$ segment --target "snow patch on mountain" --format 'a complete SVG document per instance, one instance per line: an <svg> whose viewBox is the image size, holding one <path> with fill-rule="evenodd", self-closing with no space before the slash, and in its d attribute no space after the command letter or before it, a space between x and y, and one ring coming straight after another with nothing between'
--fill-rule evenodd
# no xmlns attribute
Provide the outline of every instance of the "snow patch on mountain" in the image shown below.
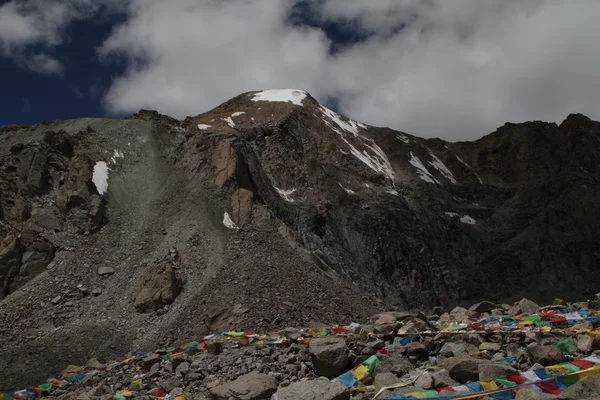
<svg viewBox="0 0 600 400"><path fill-rule="evenodd" d="M230 127L233 128L235 127L235 124L231 117L226 117L228 118L222 118L223 121L227 122Z"/></svg>
<svg viewBox="0 0 600 400"><path fill-rule="evenodd" d="M410 162L410 164L417 168L417 173L420 178L426 182L431 183L439 183L435 178L427 169L423 163L421 162L419 158L415 156L410 151L411 158L409 162Z"/></svg>
<svg viewBox="0 0 600 400"><path fill-rule="evenodd" d="M99 161L95 164L93 172L92 181L101 195L105 195L107 191L108 187L108 173L109 169L105 161Z"/></svg>
<svg viewBox="0 0 600 400"><path fill-rule="evenodd" d="M286 201L291 203L295 202L293 201L295 200L290 197L293 193L297 191L297 189L293 189L287 190L281 189L274 186L277 191L282 198Z"/></svg>
<svg viewBox="0 0 600 400"><path fill-rule="evenodd" d="M212 125L202 124L198 124L197 126L199 130L206 130L212 127L210 126Z"/></svg>
<svg viewBox="0 0 600 400"><path fill-rule="evenodd" d="M306 92L301 90L291 89L267 90L255 94L251 101L258 101L281 102L291 102L296 105L303 106L302 100L306 99Z"/></svg>
<svg viewBox="0 0 600 400"><path fill-rule="evenodd" d="M449 170L441 160L432 153L430 151L430 156L432 157L433 161L428 161L432 166L442 173L442 175L453 183L456 184L457 182L450 170Z"/></svg>

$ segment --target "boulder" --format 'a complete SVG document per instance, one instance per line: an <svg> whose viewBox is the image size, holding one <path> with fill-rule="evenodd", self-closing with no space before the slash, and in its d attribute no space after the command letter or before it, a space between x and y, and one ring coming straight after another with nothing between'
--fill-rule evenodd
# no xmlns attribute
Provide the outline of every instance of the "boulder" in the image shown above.
<svg viewBox="0 0 600 400"><path fill-rule="evenodd" d="M331 378L337 377L347 369L348 363L348 357L349 353L346 341L343 337L323 337L311 340L309 346L310 355L314 370L317 374Z"/></svg>
<svg viewBox="0 0 600 400"><path fill-rule="evenodd" d="M508 310L509 315L530 314L536 314L539 308L539 305L530 300L524 298Z"/></svg>
<svg viewBox="0 0 600 400"><path fill-rule="evenodd" d="M447 371L443 371L432 376L433 382L433 386L435 389L439 388L448 387L452 387L458 385L458 382L453 379L452 378Z"/></svg>
<svg viewBox="0 0 600 400"><path fill-rule="evenodd" d="M517 373L517 370L510 365L505 363L486 363L478 365L479 376L479 380L488 380L497 377L504 376L512 374Z"/></svg>
<svg viewBox="0 0 600 400"><path fill-rule="evenodd" d="M423 374L418 377L414 384L417 388L424 390L428 390L432 388L433 386L433 379L431 375L429 374Z"/></svg>
<svg viewBox="0 0 600 400"><path fill-rule="evenodd" d="M390 335L401 325L397 321L396 316L390 313L383 313L378 315L377 315L375 320L373 324L373 332L374 334L386 336L386 335Z"/></svg>
<svg viewBox="0 0 600 400"><path fill-rule="evenodd" d="M348 400L350 397L350 393L345 385L339 382L334 382L323 379L316 379L293 383L286 387L280 387L275 394L274 393L270 400Z"/></svg>
<svg viewBox="0 0 600 400"><path fill-rule="evenodd" d="M563 354L559 348L553 345L547 345L543 346L535 344L533 344L528 347L528 352L533 362L546 366L561 363L563 360Z"/></svg>
<svg viewBox="0 0 600 400"><path fill-rule="evenodd" d="M528 388L525 388L518 390L516 395L515 400L547 400L556 399L556 396L548 393L545 393Z"/></svg>
<svg viewBox="0 0 600 400"><path fill-rule="evenodd" d="M427 357L428 353L427 348L423 343L419 342L412 342L414 343L410 343L407 347L407 354L410 356L415 356L419 358Z"/></svg>
<svg viewBox="0 0 600 400"><path fill-rule="evenodd" d="M465 383L469 381L477 381L479 378L479 365L482 364L489 363L489 361L472 357L466 356L464 357L452 357L445 360L444 359L443 366L449 373L451 377L461 383Z"/></svg>
<svg viewBox="0 0 600 400"><path fill-rule="evenodd" d="M600 375L596 375L587 377L567 388L558 396L558 399L567 400L599 399L600 399Z"/></svg>
<svg viewBox="0 0 600 400"><path fill-rule="evenodd" d="M593 348L594 338L588 335L578 335L577 338L577 350L582 353L587 354L591 352Z"/></svg>
<svg viewBox="0 0 600 400"><path fill-rule="evenodd" d="M479 350L482 351L496 352L500 350L501 348L501 344L499 343L485 342L479 346Z"/></svg>
<svg viewBox="0 0 600 400"><path fill-rule="evenodd" d="M97 271L100 276L104 276L111 275L115 273L115 271L112 267L108 266L103 266L98 268L98 271Z"/></svg>
<svg viewBox="0 0 600 400"><path fill-rule="evenodd" d="M156 265L141 276L139 278L132 291L131 298L136 308L143 312L160 309L166 305L172 303L180 292L180 288L172 265L169 261L165 261Z"/></svg>
<svg viewBox="0 0 600 400"><path fill-rule="evenodd" d="M214 400L228 400L232 399L239 400L261 400L268 398L276 392L277 388L277 383L275 377L255 372L251 372L225 384L214 387L209 391Z"/></svg>

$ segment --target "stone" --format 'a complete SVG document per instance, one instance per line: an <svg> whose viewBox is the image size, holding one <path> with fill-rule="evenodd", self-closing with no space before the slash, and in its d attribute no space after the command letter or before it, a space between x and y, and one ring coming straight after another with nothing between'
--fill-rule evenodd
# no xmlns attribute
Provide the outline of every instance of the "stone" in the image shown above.
<svg viewBox="0 0 600 400"><path fill-rule="evenodd" d="M428 353L426 346L423 343L419 342L412 342L414 343L410 343L407 347L407 354L410 356L416 356L420 358L422 358L427 357Z"/></svg>
<svg viewBox="0 0 600 400"><path fill-rule="evenodd" d="M524 298L508 310L508 314L512 315L527 314L536 314L539 308L539 305L530 300Z"/></svg>
<svg viewBox="0 0 600 400"><path fill-rule="evenodd" d="M88 360L85 365L86 369L99 369L104 366L103 365L103 364L99 362L96 358L92 358Z"/></svg>
<svg viewBox="0 0 600 400"><path fill-rule="evenodd" d="M523 388L518 390L514 400L547 400L556 399L556 396L548 393L545 393L528 388Z"/></svg>
<svg viewBox="0 0 600 400"><path fill-rule="evenodd" d="M390 313L385 313L377 315L378 317L373 324L373 333L380 335L390 335L401 325L397 321L396 316Z"/></svg>
<svg viewBox="0 0 600 400"><path fill-rule="evenodd" d="M433 379L431 375L429 374L423 374L418 377L414 384L414 386L423 390L428 390L432 388L433 386Z"/></svg>
<svg viewBox="0 0 600 400"><path fill-rule="evenodd" d="M155 364L161 362L162 360L161 356L158 354L154 353L154 354L149 355L142 360L143 363L146 368L149 369Z"/></svg>
<svg viewBox="0 0 600 400"><path fill-rule="evenodd" d="M390 372L377 372L374 379L375 390L377 391L383 387L392 385L396 383L398 383L398 377L394 374Z"/></svg>
<svg viewBox="0 0 600 400"><path fill-rule="evenodd" d="M403 358L399 361L401 362L396 362L390 370L391 373L398 377L402 377L409 373L413 368L412 364L407 360L407 359Z"/></svg>
<svg viewBox="0 0 600 400"><path fill-rule="evenodd" d="M100 296L98 295L102 294L102 290L100 288L96 288L92 290L91 294L94 296Z"/></svg>
<svg viewBox="0 0 600 400"><path fill-rule="evenodd" d="M136 308L142 312L146 312L152 310L158 310L173 302L180 292L180 289L172 263L167 260L157 264L143 273L137 280L132 291L131 298Z"/></svg>
<svg viewBox="0 0 600 400"><path fill-rule="evenodd" d="M558 399L565 400L573 400L596 399L600 399L600 375L593 375L585 378L577 382L571 386L565 389L558 397Z"/></svg>
<svg viewBox="0 0 600 400"><path fill-rule="evenodd" d="M499 343L485 342L479 346L479 350L482 351L496 352L500 350L501 348L501 344Z"/></svg>
<svg viewBox="0 0 600 400"><path fill-rule="evenodd" d="M309 351L314 370L318 374L330 378L334 378L346 371L348 364L348 357L349 351L345 339L341 337L323 337L311 340L309 344Z"/></svg>
<svg viewBox="0 0 600 400"><path fill-rule="evenodd" d="M62 298L61 296L58 296L54 297L51 301L51 303L55 305L61 302Z"/></svg>
<svg viewBox="0 0 600 400"><path fill-rule="evenodd" d="M506 363L483 363L478 366L479 376L479 380L487 380L495 378L495 377L504 376L517 373L518 371L510 365Z"/></svg>
<svg viewBox="0 0 600 400"><path fill-rule="evenodd" d="M486 313L490 313L498 306L494 303L489 301L482 301L471 306L468 310L468 311L472 312L476 312L480 314L486 312Z"/></svg>
<svg viewBox="0 0 600 400"><path fill-rule="evenodd" d="M97 271L100 276L104 276L111 275L115 273L115 271L112 267L108 266L103 266L98 268L98 271Z"/></svg>
<svg viewBox="0 0 600 400"><path fill-rule="evenodd" d="M160 385L159 385L165 393L170 393L173 389L181 386L181 380L175 377L171 377L171 378L161 381Z"/></svg>
<svg viewBox="0 0 600 400"><path fill-rule="evenodd" d="M181 378L185 377L186 375L189 371L190 367L190 363L188 362L182 362L176 367L175 371L176 377Z"/></svg>
<svg viewBox="0 0 600 400"><path fill-rule="evenodd" d="M448 372L441 372L434 375L432 375L433 383L433 388L438 389L438 388L447 387L452 387L458 385L458 382L453 379L452 378L449 374Z"/></svg>
<svg viewBox="0 0 600 400"><path fill-rule="evenodd" d="M534 363L538 363L544 366L556 364L563 362L563 355L560 349L553 345L547 345L543 346L535 344L533 344L527 347L529 355Z"/></svg>
<svg viewBox="0 0 600 400"><path fill-rule="evenodd" d="M188 372L185 376L185 381L187 382L191 382L200 380L204 378L204 374L198 371L196 372Z"/></svg>
<svg viewBox="0 0 600 400"><path fill-rule="evenodd" d="M477 381L479 378L479 364L489 363L489 361L467 356L462 357L455 357L449 358L443 361L443 366L449 373L451 377L461 383L465 383L469 381Z"/></svg>
<svg viewBox="0 0 600 400"><path fill-rule="evenodd" d="M213 400L227 400L231 399L244 400L262 400L271 396L277 391L277 382L274 377L256 372L250 372L249 374L243 375L232 381L215 387L209 390Z"/></svg>
<svg viewBox="0 0 600 400"><path fill-rule="evenodd" d="M214 355L218 355L222 353L223 351L223 345L219 342L211 342L206 345L206 351L210 354Z"/></svg>
<svg viewBox="0 0 600 400"><path fill-rule="evenodd" d="M577 338L577 350L582 353L584 354L588 354L592 351L594 340L591 336L587 335L578 335Z"/></svg>
<svg viewBox="0 0 600 400"><path fill-rule="evenodd" d="M339 382L333 382L323 379L316 379L314 380L309 380L292 383L286 387L280 387L271 398L271 400L350 400L350 393L345 385Z"/></svg>

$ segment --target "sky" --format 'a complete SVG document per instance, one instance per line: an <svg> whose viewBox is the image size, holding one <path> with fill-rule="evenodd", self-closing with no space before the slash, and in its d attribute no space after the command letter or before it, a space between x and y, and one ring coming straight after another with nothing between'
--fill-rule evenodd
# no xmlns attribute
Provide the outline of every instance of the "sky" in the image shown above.
<svg viewBox="0 0 600 400"><path fill-rule="evenodd" d="M542 120L560 123L571 113L582 113L596 120L600 119L600 11L599 0L169 0L0 0L0 125L82 117L126 117L145 107L177 118L198 115L245 91L279 88L305 89L317 100L358 121L377 126L386 126L422 137L438 137L452 141L477 139L507 122Z"/></svg>

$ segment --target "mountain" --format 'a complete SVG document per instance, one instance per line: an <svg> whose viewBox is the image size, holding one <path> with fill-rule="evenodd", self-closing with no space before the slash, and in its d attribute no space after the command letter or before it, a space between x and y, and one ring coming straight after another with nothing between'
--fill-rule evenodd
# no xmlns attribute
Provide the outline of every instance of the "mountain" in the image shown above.
<svg viewBox="0 0 600 400"><path fill-rule="evenodd" d="M424 139L386 128L365 125L330 111L301 89L243 93L208 112L182 121L144 109L127 120L81 119L0 128L0 352L0 391L41 382L69 363L81 364L91 357L114 359L131 350L141 350L191 339L223 329L265 328L358 322L383 309L408 309L465 304L484 299L507 303L525 296L540 302L591 295L600 289L600 283L590 278L598 274L600 205L600 124L582 115L571 115L560 125L540 121L506 125L477 141L452 143L437 139Z"/></svg>

